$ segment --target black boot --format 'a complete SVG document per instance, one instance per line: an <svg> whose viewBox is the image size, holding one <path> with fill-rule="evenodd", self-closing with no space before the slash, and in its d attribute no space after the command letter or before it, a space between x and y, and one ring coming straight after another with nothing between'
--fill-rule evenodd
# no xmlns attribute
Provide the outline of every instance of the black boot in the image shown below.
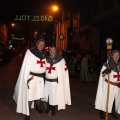
<svg viewBox="0 0 120 120"><path fill-rule="evenodd" d="M110 113L110 114L113 118L118 119L118 118L115 113Z"/></svg>
<svg viewBox="0 0 120 120"><path fill-rule="evenodd" d="M29 112L30 114L31 110L32 101L28 101L29 108Z"/></svg>
<svg viewBox="0 0 120 120"><path fill-rule="evenodd" d="M36 105L36 111L38 111L38 113L42 114L43 112L43 110L41 108L41 99L35 101Z"/></svg>
<svg viewBox="0 0 120 120"><path fill-rule="evenodd" d="M29 116L25 115L25 120L30 120L30 114Z"/></svg>
<svg viewBox="0 0 120 120"><path fill-rule="evenodd" d="M51 105L47 104L47 109L46 107L45 113L48 114L49 113L51 109Z"/></svg>
<svg viewBox="0 0 120 120"><path fill-rule="evenodd" d="M101 119L105 119L105 112L104 111L100 111L100 117Z"/></svg>
<svg viewBox="0 0 120 120"><path fill-rule="evenodd" d="M43 112L43 110L42 110L40 105L36 105L36 111L38 111L41 115Z"/></svg>
<svg viewBox="0 0 120 120"><path fill-rule="evenodd" d="M51 112L52 116L55 116L55 106L52 106L51 108Z"/></svg>
<svg viewBox="0 0 120 120"><path fill-rule="evenodd" d="M32 101L28 101L29 111L30 114L31 110ZM26 116L28 115L25 115L25 120L30 120L30 115Z"/></svg>
<svg viewBox="0 0 120 120"><path fill-rule="evenodd" d="M118 119L118 118L115 113L116 112L115 109L115 100L114 100L112 108L112 113L109 114L113 117L113 118Z"/></svg>

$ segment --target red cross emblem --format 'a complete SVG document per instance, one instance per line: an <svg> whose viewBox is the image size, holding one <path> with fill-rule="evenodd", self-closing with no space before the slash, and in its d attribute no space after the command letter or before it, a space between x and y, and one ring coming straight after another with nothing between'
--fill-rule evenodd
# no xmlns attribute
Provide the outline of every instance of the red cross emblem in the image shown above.
<svg viewBox="0 0 120 120"><path fill-rule="evenodd" d="M40 64L40 67L43 67L43 64L45 64L45 61L41 61L43 60L41 58L39 62L37 59L37 64Z"/></svg>
<svg viewBox="0 0 120 120"><path fill-rule="evenodd" d="M67 65L65 63L65 67L64 70L67 71L68 69Z"/></svg>
<svg viewBox="0 0 120 120"><path fill-rule="evenodd" d="M50 64L50 67L47 67L46 70L48 70L48 73L51 73L51 70L55 70L55 67L51 67L54 65L53 64Z"/></svg>
<svg viewBox="0 0 120 120"><path fill-rule="evenodd" d="M120 75L118 71L117 74L118 75L113 75L114 78L118 78L117 82L118 81L120 81Z"/></svg>

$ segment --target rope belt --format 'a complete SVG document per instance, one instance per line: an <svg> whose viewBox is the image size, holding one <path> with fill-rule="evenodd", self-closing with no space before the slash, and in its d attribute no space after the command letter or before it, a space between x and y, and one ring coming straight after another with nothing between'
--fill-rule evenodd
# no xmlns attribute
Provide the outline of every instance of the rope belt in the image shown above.
<svg viewBox="0 0 120 120"><path fill-rule="evenodd" d="M55 79L51 79L45 78L46 81L53 82L57 82L58 84L58 78Z"/></svg>
<svg viewBox="0 0 120 120"><path fill-rule="evenodd" d="M120 83L116 83L109 81L110 84L116 86L120 87ZM105 80L108 84L108 80L106 79Z"/></svg>

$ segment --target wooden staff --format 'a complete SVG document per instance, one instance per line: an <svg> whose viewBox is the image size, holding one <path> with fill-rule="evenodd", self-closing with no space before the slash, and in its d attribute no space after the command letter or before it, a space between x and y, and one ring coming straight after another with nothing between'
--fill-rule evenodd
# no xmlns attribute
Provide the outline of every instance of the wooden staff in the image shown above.
<svg viewBox="0 0 120 120"><path fill-rule="evenodd" d="M108 111L109 101L109 97L110 85L110 73L108 73L108 82L107 95L106 108L106 119L104 120L108 120ZM108 67L107 65L108 69L110 67L109 63L109 59L108 62Z"/></svg>
<svg viewBox="0 0 120 120"><path fill-rule="evenodd" d="M111 53L112 45L113 42L111 38L107 38L106 41L107 45L107 49L109 49L107 56L108 56L108 66L106 67L110 68L110 65L109 65ZM106 108L106 115L105 120L108 120L108 110L109 102L109 98L110 84L110 73L108 73L108 84L107 95Z"/></svg>

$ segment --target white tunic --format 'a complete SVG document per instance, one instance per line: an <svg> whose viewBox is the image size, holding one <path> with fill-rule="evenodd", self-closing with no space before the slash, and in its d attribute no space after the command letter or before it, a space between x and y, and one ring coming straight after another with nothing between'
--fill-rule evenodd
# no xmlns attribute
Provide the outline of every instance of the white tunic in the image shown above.
<svg viewBox="0 0 120 120"><path fill-rule="evenodd" d="M50 65L50 63L46 63L46 78L51 79L59 78L58 79L58 83L56 82L50 82L45 80L45 101L48 102L48 98L49 96L49 101L50 105L58 105L58 110L63 109L67 108L66 107L66 103L67 105L71 105L71 99L70 90L69 81L68 70L65 70L65 62L63 58L61 61L55 64L52 64L54 65L50 68L52 68L51 70L49 69Z"/></svg>
<svg viewBox="0 0 120 120"><path fill-rule="evenodd" d="M95 108L99 110L106 111L106 107L107 95L108 83L104 80L107 79L108 81L108 75L105 75L103 78L102 73L106 68L104 65L101 70L99 80L97 92L96 97L95 104ZM116 86L110 84L109 95L108 111L110 113L112 112L112 108L114 100L115 100L115 104L116 112L120 114L120 88ZM118 81L118 78L113 75L117 75L117 73L113 71L111 71L110 75L109 73L110 81L116 83L120 83L120 81ZM120 75L120 72L119 73Z"/></svg>
<svg viewBox="0 0 120 120"><path fill-rule="evenodd" d="M58 104L57 101L57 84L59 83L55 82L50 82L45 80L45 92L46 90L45 95L45 101L47 101L47 103L49 98L49 103L51 105L57 105ZM50 64L48 63L46 63L46 69L48 68L50 69L47 70L46 71L46 78L51 79L57 79L57 64L52 64L54 65L50 68Z"/></svg>
<svg viewBox="0 0 120 120"><path fill-rule="evenodd" d="M28 101L31 101L36 100L42 98L44 98L44 81L42 77L33 76L34 78L34 79L30 81L28 85L29 85L29 90L27 84L28 79L33 75L29 75L30 72L39 73L44 73L46 66L45 68L46 59L42 59L40 62L40 58L36 57L35 55L30 52L30 50L26 50L28 51L26 52L24 60L20 71L18 79L16 84L14 93L13 98L17 104L16 112L26 114L24 115L29 115ZM42 63L43 61L43 65Z"/></svg>

